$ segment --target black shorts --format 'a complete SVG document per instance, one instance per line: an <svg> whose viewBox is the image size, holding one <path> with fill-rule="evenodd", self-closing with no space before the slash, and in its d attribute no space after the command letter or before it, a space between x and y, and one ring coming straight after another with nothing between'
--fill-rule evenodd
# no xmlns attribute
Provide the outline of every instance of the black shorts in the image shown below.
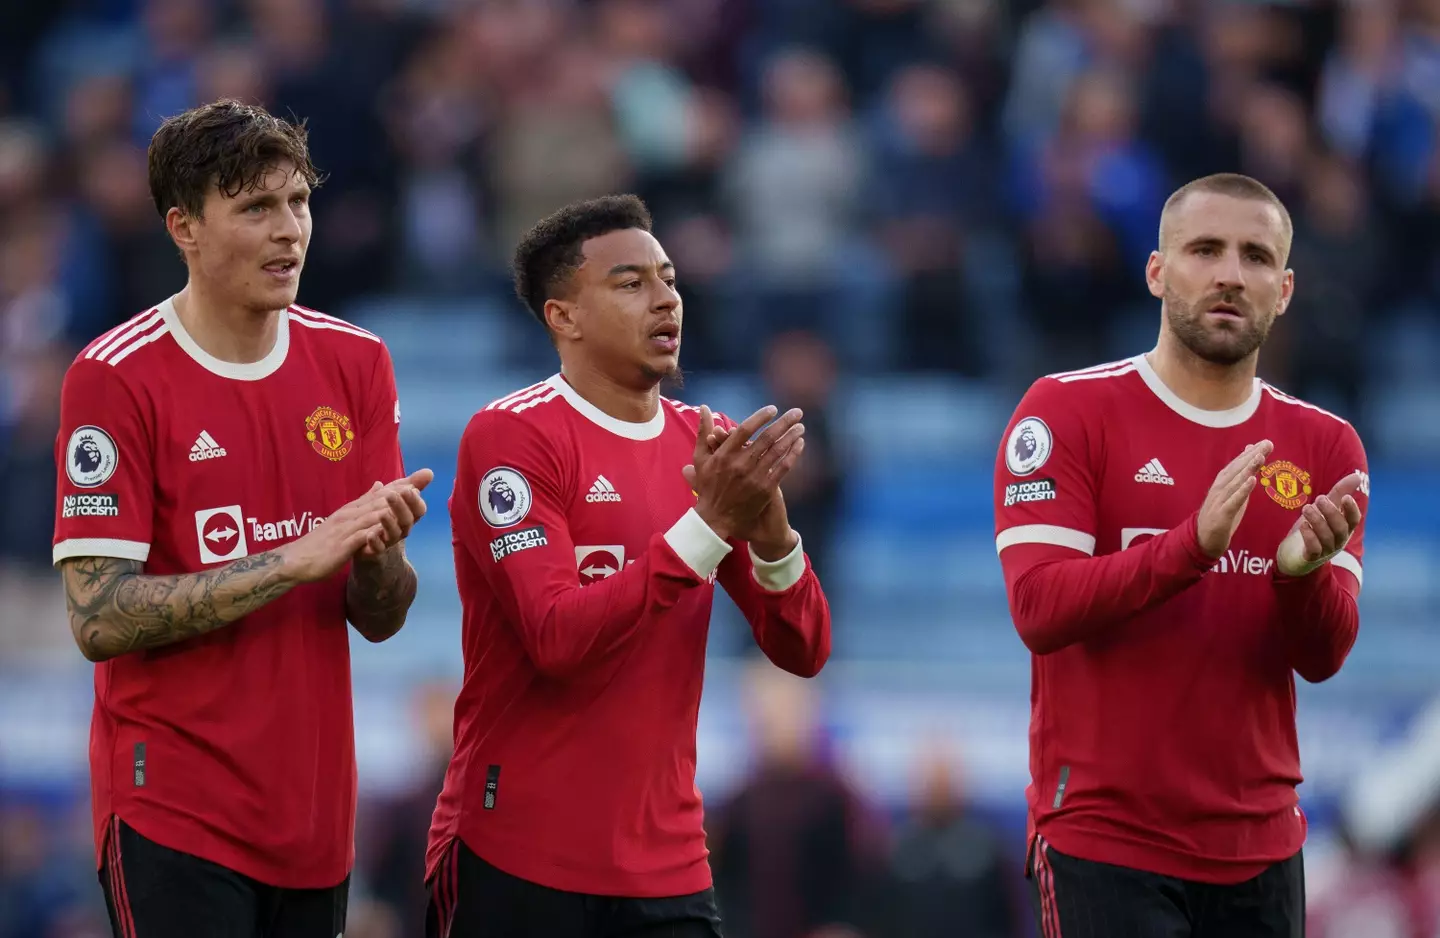
<svg viewBox="0 0 1440 938"><path fill-rule="evenodd" d="M1299 853L1266 869L1254 878L1235 885L1209 884L1074 858L1060 853L1038 837L1025 869L1032 886L1036 918L1042 938L1301 938L1305 933L1305 896L1303 858Z"/></svg>
<svg viewBox="0 0 1440 938"><path fill-rule="evenodd" d="M552 889L509 875L480 858L458 840L454 841L429 885L426 938L721 938L720 922L713 888L685 896L662 898L628 898L589 895Z"/></svg>
<svg viewBox="0 0 1440 938"><path fill-rule="evenodd" d="M337 938L345 929L349 879L327 889L286 889L266 885L209 861L165 847L145 838L117 818L113 817L99 876L115 938Z"/></svg>

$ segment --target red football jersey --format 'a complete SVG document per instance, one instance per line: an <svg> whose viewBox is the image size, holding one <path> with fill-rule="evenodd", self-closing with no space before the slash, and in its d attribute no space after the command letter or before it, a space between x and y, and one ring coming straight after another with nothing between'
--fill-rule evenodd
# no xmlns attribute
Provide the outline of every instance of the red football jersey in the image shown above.
<svg viewBox="0 0 1440 938"><path fill-rule="evenodd" d="M800 545L779 562L763 563L743 543L722 541L700 518L681 469L692 461L699 421L697 408L665 400L648 423L626 423L603 413L557 376L487 406L473 417L462 438L451 508L457 576L463 609L464 683L456 705L455 750L432 822L427 876L433 876L456 837L486 861L522 879L571 892L639 897L688 895L711 885L699 792L695 784L695 738L714 580L718 580L749 620L757 643L777 666L806 677L817 673L830 653L829 605Z"/></svg>
<svg viewBox="0 0 1440 938"><path fill-rule="evenodd" d="M378 480L388 482L403 475L398 439L399 408L390 356L379 337L338 319L296 306L281 317L275 349L258 363L236 364L216 360L194 343L169 301L94 340L76 359L65 376L56 456L59 473L54 560L97 555L143 561L148 575L196 572L294 541ZM321 889L343 881L352 865L356 778L344 569L328 581L301 586L228 627L170 646L131 653L97 664L90 751L97 858L102 856L108 819L115 814L147 838L276 886Z"/></svg>
<svg viewBox="0 0 1440 938"><path fill-rule="evenodd" d="M1275 571L1275 552L1306 504L1355 471L1368 472L1362 443L1348 422L1256 380L1247 402L1229 411L1203 411L1180 400L1142 357L1040 379L1031 387L1012 418L995 466L995 531L1016 623L1032 652L1031 784L1028 793L1031 827L1063 854L1202 881L1239 882L1300 849L1306 828L1295 790L1302 779L1296 733L1294 673L1320 681L1337 671L1355 638L1364 523L1332 561L1307 577L1287 578ZM1218 473L1248 445L1266 439L1274 444L1229 550L1216 562L1199 550L1195 517ZM1367 474L1356 499L1363 512L1370 494Z"/></svg>

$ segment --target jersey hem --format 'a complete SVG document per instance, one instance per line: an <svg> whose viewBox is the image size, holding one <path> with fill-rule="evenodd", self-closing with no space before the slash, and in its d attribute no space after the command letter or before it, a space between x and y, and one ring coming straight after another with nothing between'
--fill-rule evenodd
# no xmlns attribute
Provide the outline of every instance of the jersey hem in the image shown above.
<svg viewBox="0 0 1440 938"><path fill-rule="evenodd" d="M583 871L548 863L534 855L534 845L525 845L512 850L498 844L488 844L478 848L474 839L461 836L457 838L478 857L505 873L547 888L587 895L632 898L668 898L693 894L711 888L713 881L707 857L703 854L697 859L679 868L661 872L634 873L620 870L597 870Z"/></svg>
<svg viewBox="0 0 1440 938"><path fill-rule="evenodd" d="M259 862L230 846L222 838L181 825L170 824L160 820L123 815L118 811L111 811L102 830L97 830L96 840L99 866L103 866L103 846L109 827L108 818L117 817L143 837L161 846L211 862L268 886L284 889L328 889L336 887L350 875L353 865L353 846L349 862L335 865L335 872L322 874L299 874L265 862Z"/></svg>
<svg viewBox="0 0 1440 938"><path fill-rule="evenodd" d="M1270 867L1291 858L1302 849L1304 841L1303 833L1293 845L1278 849L1270 856L1244 860L1226 860L1199 856L1150 844L1128 843L1112 838L1052 824L1038 825L1035 833L1061 853L1081 860L1109 864L1175 878L1217 885L1235 885L1256 877Z"/></svg>

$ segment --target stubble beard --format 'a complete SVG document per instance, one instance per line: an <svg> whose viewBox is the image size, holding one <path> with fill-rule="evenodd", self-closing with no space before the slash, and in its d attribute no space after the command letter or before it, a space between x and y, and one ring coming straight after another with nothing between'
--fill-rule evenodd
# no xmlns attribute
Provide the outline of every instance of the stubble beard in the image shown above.
<svg viewBox="0 0 1440 938"><path fill-rule="evenodd" d="M1241 301L1235 296L1207 297L1194 304L1185 302L1167 284L1164 295L1165 312L1170 329L1185 348L1202 360L1217 365L1232 366L1251 356L1264 344L1275 319L1274 313L1264 314L1251 307L1241 321L1221 326L1208 326L1205 318L1211 305L1216 302L1228 302L1243 309Z"/></svg>

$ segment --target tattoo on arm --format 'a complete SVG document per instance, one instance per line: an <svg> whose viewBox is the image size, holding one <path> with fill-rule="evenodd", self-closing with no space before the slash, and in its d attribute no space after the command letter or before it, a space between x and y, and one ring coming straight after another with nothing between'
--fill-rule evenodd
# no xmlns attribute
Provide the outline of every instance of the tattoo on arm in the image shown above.
<svg viewBox="0 0 1440 938"><path fill-rule="evenodd" d="M371 642L382 642L401 630L417 590L417 575L407 559L402 545L396 545L371 561L357 559L352 566L347 583L346 600L347 617L357 630Z"/></svg>
<svg viewBox="0 0 1440 938"><path fill-rule="evenodd" d="M91 556L63 561L62 571L72 632L83 654L91 661L103 661L139 649L157 648L204 634L226 626L284 594L296 584L281 572L281 556L272 551L240 559L221 567L196 573L158 576L144 575L139 561Z"/></svg>

